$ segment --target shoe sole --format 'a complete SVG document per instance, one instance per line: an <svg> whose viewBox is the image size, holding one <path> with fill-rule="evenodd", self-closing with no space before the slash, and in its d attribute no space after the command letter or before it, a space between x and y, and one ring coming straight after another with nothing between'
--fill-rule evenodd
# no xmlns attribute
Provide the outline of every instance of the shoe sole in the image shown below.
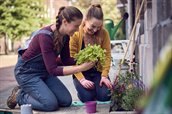
<svg viewBox="0 0 172 114"><path fill-rule="evenodd" d="M15 87L12 91L11 95L8 97L7 102L7 106L12 109L14 109L17 104L18 103L12 104L11 102L15 101L16 97L16 94L19 89L19 87Z"/></svg>

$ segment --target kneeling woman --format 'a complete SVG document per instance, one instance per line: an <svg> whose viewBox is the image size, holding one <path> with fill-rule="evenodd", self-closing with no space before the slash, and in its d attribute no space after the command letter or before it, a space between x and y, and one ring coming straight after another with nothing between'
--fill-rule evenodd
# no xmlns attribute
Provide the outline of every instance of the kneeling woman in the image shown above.
<svg viewBox="0 0 172 114"><path fill-rule="evenodd" d="M78 66L71 66L69 67L59 66L59 63L57 63L56 58L60 55L62 62L67 65L73 64L73 62L69 55L69 36L73 35L75 31L79 30L79 25L81 24L83 16L81 12L77 8L70 6L60 8L58 15L56 19L56 23L43 28L38 31L34 33L30 43L27 49L20 51L18 61L15 67L15 77L19 85L19 87L14 88L12 92L7 101L8 108L15 108L16 105L31 104L33 109L37 110L46 111L52 111L56 110L60 107L67 107L71 105L72 99L71 95L67 89L64 85L56 76L59 76L73 74L78 72L85 71L93 67L94 63L89 62Z"/></svg>
<svg viewBox="0 0 172 114"><path fill-rule="evenodd" d="M109 79L108 75L110 67L111 61L111 55L110 38L108 33L103 27L103 14L101 6L99 4L95 5L91 5L82 24L81 25L79 31L77 32L71 37L70 42L70 53L72 57L89 44L93 45L96 44L101 45L101 49L102 48L106 50L106 62L104 66L99 65L99 69L97 70L94 68L90 69L90 70L74 74L73 76L73 80L76 90L77 90L79 99L83 102L95 100L102 101L106 101L110 100L110 95L109 97L110 92L109 89L111 89L112 85Z"/></svg>

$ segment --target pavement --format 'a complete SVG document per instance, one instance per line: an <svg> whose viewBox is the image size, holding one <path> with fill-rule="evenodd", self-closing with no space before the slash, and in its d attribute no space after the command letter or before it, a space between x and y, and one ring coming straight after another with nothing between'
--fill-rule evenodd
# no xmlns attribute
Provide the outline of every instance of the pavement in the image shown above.
<svg viewBox="0 0 172 114"><path fill-rule="evenodd" d="M17 85L17 83L14 77L14 65L16 64L17 60L17 55L13 54L11 55L0 55L0 112L3 108L5 110L9 110L6 104L6 101L11 92L12 88ZM42 112L34 111L34 114L79 114L83 113L82 114L86 113L85 110L85 106L70 106L72 107L64 108L60 109L59 111L51 112ZM70 76L67 76L59 77L60 79L66 86L70 92L72 96L73 101L79 101L78 96L77 98L77 93L74 87L72 79L72 76L68 75ZM109 113L109 108L110 108L109 104L100 104L98 105L97 106L97 110L96 114L105 114ZM112 81L114 76L115 70L111 69L110 72L110 77ZM12 111L16 113L20 113L20 110L18 109Z"/></svg>

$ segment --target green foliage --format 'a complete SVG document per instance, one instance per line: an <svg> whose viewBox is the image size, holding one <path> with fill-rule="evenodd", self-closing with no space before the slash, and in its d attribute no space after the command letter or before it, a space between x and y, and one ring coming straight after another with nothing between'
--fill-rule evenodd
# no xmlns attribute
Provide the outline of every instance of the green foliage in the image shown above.
<svg viewBox="0 0 172 114"><path fill-rule="evenodd" d="M122 101L125 103L122 103L122 105L123 109L131 111L131 110L135 109L135 103L137 99L141 96L142 93L143 95L143 91L139 88L135 87L131 88L129 88L127 89L125 94L122 99Z"/></svg>
<svg viewBox="0 0 172 114"><path fill-rule="evenodd" d="M73 5L78 6L85 9L88 8L91 3L92 0L77 0L73 2Z"/></svg>
<svg viewBox="0 0 172 114"><path fill-rule="evenodd" d="M118 76L116 78L113 84L113 88L111 92L111 111L132 111L134 110L136 105L136 101L144 92L145 87L143 83L138 75L132 72L127 71L126 74L121 74Z"/></svg>
<svg viewBox="0 0 172 114"><path fill-rule="evenodd" d="M117 2L117 0L99 0L101 1L101 5L103 10L104 15L104 19L112 19L113 20L115 25L118 23L121 18L121 14L119 10L116 6Z"/></svg>
<svg viewBox="0 0 172 114"><path fill-rule="evenodd" d="M78 54L76 54L74 58L77 60L77 64L76 62L77 65L81 64L85 62L89 62L91 61L95 62L97 61L101 63L99 64L103 65L105 62L105 54L106 50L104 50L99 46L101 45L95 45L97 44L92 45L88 44L88 46L82 50L80 50Z"/></svg>
<svg viewBox="0 0 172 114"><path fill-rule="evenodd" d="M1 18L0 25L0 35L7 34L8 36L12 41L21 39L22 36L25 36L31 33L31 32L39 27L47 21L43 16L45 14L42 0L0 0L0 20Z"/></svg>

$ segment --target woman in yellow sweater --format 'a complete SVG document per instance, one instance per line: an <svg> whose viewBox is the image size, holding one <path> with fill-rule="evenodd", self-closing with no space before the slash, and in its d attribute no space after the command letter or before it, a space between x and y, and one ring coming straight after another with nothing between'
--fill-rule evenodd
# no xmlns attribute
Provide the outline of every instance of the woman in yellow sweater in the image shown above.
<svg viewBox="0 0 172 114"><path fill-rule="evenodd" d="M101 6L98 4L94 4L96 5L91 5L88 10L85 18L83 21L82 25L80 26L79 31L74 34L70 40L70 54L72 57L89 44L93 45L96 44L100 45L101 47L102 48L106 50L106 61L105 65L101 66L100 63L97 71L95 68L93 68L87 71L78 73L73 75L74 81L73 79L74 83L76 90L77 90L79 99L83 102L95 100L102 101L108 101L110 98L109 93L110 93L109 89L111 89L112 85L108 76L109 71L111 62L111 51L110 38L108 33L103 27L103 14Z"/></svg>

